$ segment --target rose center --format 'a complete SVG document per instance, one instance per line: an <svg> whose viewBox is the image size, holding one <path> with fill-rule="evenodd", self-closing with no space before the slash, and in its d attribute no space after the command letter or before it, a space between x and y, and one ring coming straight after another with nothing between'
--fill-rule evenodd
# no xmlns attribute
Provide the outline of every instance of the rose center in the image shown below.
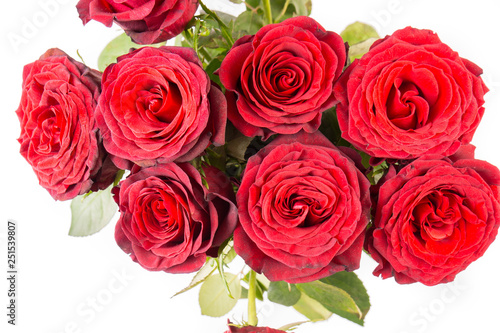
<svg viewBox="0 0 500 333"><path fill-rule="evenodd" d="M321 211L322 211L320 203L315 199L308 197L304 197L297 194L293 194L289 199L289 204L288 211L291 216L301 216L303 217L302 221L298 227L307 227L315 225L320 223L324 220L321 217Z"/></svg>
<svg viewBox="0 0 500 333"><path fill-rule="evenodd" d="M298 83L298 79L297 75L293 71L285 69L281 69L274 73L273 72L274 77L273 84L273 86L276 91L283 92L290 92L290 89L297 85Z"/></svg>
<svg viewBox="0 0 500 333"><path fill-rule="evenodd" d="M179 203L173 195L161 189L146 190L143 195L139 197L137 207L141 207L137 213L136 219L142 225L141 229L158 239L167 239L172 242L183 241L183 218L179 215L182 210L179 206Z"/></svg>
<svg viewBox="0 0 500 333"><path fill-rule="evenodd" d="M39 142L37 148L38 153L45 154L49 154L55 151L59 151L60 147L60 136L61 130L60 119L58 119L57 114L58 114L57 110L53 105L39 114L38 119L37 117L39 131L40 129Z"/></svg>
<svg viewBox="0 0 500 333"><path fill-rule="evenodd" d="M394 86L390 90L387 102L387 115L390 121L399 128L406 130L413 129L417 129L424 126L427 123L429 115L429 103L422 97L422 93L419 88L413 82L405 81L398 77L394 82Z"/></svg>
<svg viewBox="0 0 500 333"><path fill-rule="evenodd" d="M294 103L310 89L310 81L308 78L310 75L310 64L302 59L298 59L290 52L280 52L264 60L265 64L256 71L255 86L251 89L256 89L255 93L251 93L259 102L272 107L276 107L273 103L278 103L281 105L286 105Z"/></svg>
<svg viewBox="0 0 500 333"><path fill-rule="evenodd" d="M173 121L182 105L182 96L178 87L176 84L170 82L166 87L162 87L156 86L150 89L149 90L142 99L143 100L144 108L157 118L158 120L169 123Z"/></svg>
<svg viewBox="0 0 500 333"><path fill-rule="evenodd" d="M452 192L443 191L441 192L434 192L428 195L417 204L413 212L414 233L418 233L423 240L442 241L449 239L454 233L462 217L460 207L464 199Z"/></svg>

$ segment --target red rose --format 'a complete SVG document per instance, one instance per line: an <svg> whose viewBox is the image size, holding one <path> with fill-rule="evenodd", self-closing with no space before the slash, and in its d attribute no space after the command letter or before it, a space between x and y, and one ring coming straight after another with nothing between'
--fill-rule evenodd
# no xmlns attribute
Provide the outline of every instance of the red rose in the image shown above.
<svg viewBox="0 0 500 333"><path fill-rule="evenodd" d="M369 190L370 184L366 177L361 173L352 160L318 132L311 134L302 132L296 135L280 136L249 159L237 195L240 223L234 234L234 247L236 251L253 270L263 274L271 281L283 280L292 283L297 283L313 281L343 270L351 271L358 268L364 239L364 232L369 220L370 201Z"/></svg>
<svg viewBox="0 0 500 333"><path fill-rule="evenodd" d="M94 112L100 92L100 84L101 74L76 61L59 49L50 49L36 61L24 66L21 102L16 112L21 126L21 133L18 140L21 144L20 153L32 167L41 185L57 200L68 200L92 190L104 189L111 184L118 169L106 158L106 154L100 143L100 138L94 117Z"/></svg>
<svg viewBox="0 0 500 333"><path fill-rule="evenodd" d="M359 60L354 61L346 70L334 87L336 97L340 103L337 107L337 114L342 136L358 149L376 157L403 159L412 159L428 153L451 155L462 145L470 142L484 112L483 97L488 90L479 76L483 72L478 66L461 57L444 43L432 31L407 28L396 31L393 35L376 41L368 52Z"/></svg>
<svg viewBox="0 0 500 333"><path fill-rule="evenodd" d="M285 331L274 329L267 327L260 327L250 326L238 327L230 325L228 327L229 329L224 333L286 333Z"/></svg>
<svg viewBox="0 0 500 333"><path fill-rule="evenodd" d="M201 268L206 261L207 253L216 257L218 248L232 233L237 222L237 209L234 203L234 193L227 177L216 168L208 167L204 169L208 190L202 183L202 179L198 171L188 163L177 164L169 163L141 169L135 166L130 176L120 183L119 188L114 188L115 200L119 206L121 214L115 229L115 237L118 244L136 262L146 269L153 271L163 271L171 273L184 273L193 272Z"/></svg>
<svg viewBox="0 0 500 333"><path fill-rule="evenodd" d="M102 23L108 27L112 26L113 21L117 23L134 42L140 44L152 44L162 42L174 37L182 32L188 22L193 18L198 6L198 0L84 0L80 0L76 6L80 17L85 25L91 20L95 20Z"/></svg>
<svg viewBox="0 0 500 333"><path fill-rule="evenodd" d="M307 132L314 132L319 128L322 112L334 105L333 83L340 75L346 60L346 47L341 37L336 33L327 31L314 20L308 17L294 17L277 24L266 25L253 36L244 36L237 41L222 62L219 72L221 82L227 90L229 120L246 136L268 136L274 133L293 134L303 129Z"/></svg>
<svg viewBox="0 0 500 333"><path fill-rule="evenodd" d="M102 133L105 149L115 157L115 163L123 168L130 168L128 160L144 166L175 161L182 162L188 161L200 155L210 143L221 145L225 144L226 102L224 96L217 86L211 83L193 49L181 47L144 47L118 58L118 62L107 67L102 77L102 92L96 112L96 120Z"/></svg>
<svg viewBox="0 0 500 333"><path fill-rule="evenodd" d="M453 281L456 275L481 256L495 238L500 224L500 173L497 168L486 162L473 159L462 159L454 162L450 159L435 155L421 157L400 170L394 177L386 181L380 188L373 227L369 230L365 246L372 256L379 264L373 273L384 278L394 276L397 282L402 284L420 282L426 285L433 285Z"/></svg>

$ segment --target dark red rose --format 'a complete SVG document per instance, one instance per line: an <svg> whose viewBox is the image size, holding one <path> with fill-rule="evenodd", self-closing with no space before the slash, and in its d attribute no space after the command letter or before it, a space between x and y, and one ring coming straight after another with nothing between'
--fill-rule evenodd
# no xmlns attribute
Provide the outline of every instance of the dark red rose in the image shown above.
<svg viewBox="0 0 500 333"><path fill-rule="evenodd" d="M358 268L364 239L364 232L369 220L370 203L369 182L352 160L318 132L311 134L300 132L299 134L280 136L249 159L237 195L240 223L234 232L234 247L236 251L253 270L263 274L271 281L283 280L292 283L299 283L313 281L343 270L351 271Z"/></svg>
<svg viewBox="0 0 500 333"><path fill-rule="evenodd" d="M232 326L230 323L228 326L229 329L224 333L286 333L285 331L274 329L268 327L264 327L246 326L242 327Z"/></svg>
<svg viewBox="0 0 500 333"><path fill-rule="evenodd" d="M163 271L171 273L184 273L193 272L201 268L206 261L207 254L216 256L218 248L232 233L237 222L237 209L234 203L234 193L227 177L215 167L206 167L204 171L208 189L203 185L201 174L189 163L168 163L146 168L134 167L131 174L113 190L121 214L115 229L115 237L120 248L131 256L132 260L151 271Z"/></svg>
<svg viewBox="0 0 500 333"><path fill-rule="evenodd" d="M337 107L337 114L342 136L357 148L375 157L401 159L412 159L427 154L438 154L451 155L462 145L470 142L484 112L484 95L488 90L479 76L482 72L480 67L461 57L429 30L420 30L408 27L375 42L369 51L359 60L354 61L346 70L334 87L335 95L340 103Z"/></svg>
<svg viewBox="0 0 500 333"><path fill-rule="evenodd" d="M140 44L151 44L163 42L181 33L189 21L193 18L198 6L198 0L80 0L76 6L80 17L85 25L91 20L95 20L102 23L108 27L112 26L113 21L117 23L134 42Z"/></svg>
<svg viewBox="0 0 500 333"><path fill-rule="evenodd" d="M394 276L397 282L403 284L418 282L428 285L433 285L453 281L456 275L481 256L496 237L500 222L500 171L492 165L484 161L472 159L460 159L453 161L447 158L435 155L421 157L402 169L392 178L385 181L380 188L373 227L369 230L366 240L365 247L379 264L373 274L386 278Z"/></svg>
<svg viewBox="0 0 500 333"><path fill-rule="evenodd" d="M273 133L294 134L303 129L307 132L314 132L319 128L322 112L335 104L332 88L334 82L340 75L346 60L346 47L341 37L336 33L327 31L310 17L294 17L277 24L266 25L253 36L244 36L237 41L222 62L219 72L221 82L227 90L229 120L246 136L260 136L267 137Z"/></svg>
<svg viewBox="0 0 500 333"><path fill-rule="evenodd" d="M20 152L32 167L41 185L57 200L68 200L92 190L104 189L111 184L118 169L106 158L107 154L102 147L100 138L94 117L94 112L100 92L101 73L91 69L73 59L59 49L50 49L36 61L24 66L21 102L16 112L21 126L19 141L21 145Z"/></svg>
<svg viewBox="0 0 500 333"><path fill-rule="evenodd" d="M181 47L144 47L118 58L118 62L107 67L102 77L102 92L96 112L97 123L101 131L105 148L114 158L115 163L123 168L130 168L130 161L143 166L150 166L156 163L179 162L186 162L200 155L210 143L221 145L225 144L226 102L224 96L217 86L210 81L193 49Z"/></svg>

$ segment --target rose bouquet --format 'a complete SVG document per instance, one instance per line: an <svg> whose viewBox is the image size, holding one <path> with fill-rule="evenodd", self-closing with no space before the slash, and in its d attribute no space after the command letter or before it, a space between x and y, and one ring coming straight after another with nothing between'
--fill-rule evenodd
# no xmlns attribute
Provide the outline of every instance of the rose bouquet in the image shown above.
<svg viewBox="0 0 500 333"><path fill-rule="evenodd" d="M371 26L357 22L337 34L310 17L311 1L244 1L245 9L237 18L212 10L201 1L107 1L79 0L77 10L84 25L93 19L109 26L115 21L125 33L109 43L99 58L99 70L92 69L58 49L51 49L24 68L21 101L16 112L21 126L20 151L43 186L55 200L72 200L71 236L91 235L106 226L118 208L119 216L115 226L115 242L132 260L147 270L195 274L180 293L200 285L199 302L203 315L224 317L240 299L248 299L248 318L228 326L228 332L274 332L272 328L257 328L256 299L293 307L312 321L323 320L335 314L361 325L370 308L368 293L354 271L359 268L363 249L377 262L374 274L401 284L418 283L430 286L453 281L455 276L483 255L495 238L500 224L500 171L490 163L475 158L471 140L483 116L486 88L480 66L462 57L430 30L404 27L381 39ZM230 273L234 257L242 258L246 266L237 273Z"/></svg>

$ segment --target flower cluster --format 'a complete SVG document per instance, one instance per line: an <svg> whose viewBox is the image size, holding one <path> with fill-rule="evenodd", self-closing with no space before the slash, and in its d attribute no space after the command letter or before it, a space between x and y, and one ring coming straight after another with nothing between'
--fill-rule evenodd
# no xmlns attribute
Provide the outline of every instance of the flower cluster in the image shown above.
<svg viewBox="0 0 500 333"><path fill-rule="evenodd" d="M500 224L498 187L500 174L497 168L485 162L474 159L473 150L468 146L484 112L484 95L488 90L480 77L482 71L477 65L461 57L429 30L419 30L408 27L375 42L364 56L350 64L334 88L338 100L337 113L342 136L356 148L370 155L373 161L387 159L389 170L375 192L374 219L365 243L366 249L379 264L374 273L386 277L394 276L399 283L411 283L417 281L430 285L452 281L456 274L481 255L495 238Z"/></svg>
<svg viewBox="0 0 500 333"><path fill-rule="evenodd" d="M461 57L431 31L407 27L375 41L363 56L350 62L348 41L304 15L261 26L256 33L224 41L226 49L214 59L198 48L202 40L195 36L194 48L179 46L145 46L125 53L101 72L89 68L57 49L48 50L40 59L24 67L22 99L17 112L21 126L20 151L33 168L41 184L56 200L65 200L110 186L120 212L114 235L120 248L147 270L181 273L197 272L212 257L220 257L228 243L253 271L262 274L270 281L304 284L358 269L363 248L379 263L373 274L402 283L421 282L427 286L452 281L457 274L482 255L495 238L500 224L500 170L487 162L474 159L474 150L470 143L484 113L484 95L487 91L478 66ZM77 9L84 24L93 19L110 26L115 21L137 44L161 43L189 29L199 3L193 0L149 1L80 0ZM112 184L119 170L129 170L128 176L119 183ZM227 27L217 18L218 31L227 36ZM209 19L218 16L206 9ZM234 172L235 160L240 169Z"/></svg>

